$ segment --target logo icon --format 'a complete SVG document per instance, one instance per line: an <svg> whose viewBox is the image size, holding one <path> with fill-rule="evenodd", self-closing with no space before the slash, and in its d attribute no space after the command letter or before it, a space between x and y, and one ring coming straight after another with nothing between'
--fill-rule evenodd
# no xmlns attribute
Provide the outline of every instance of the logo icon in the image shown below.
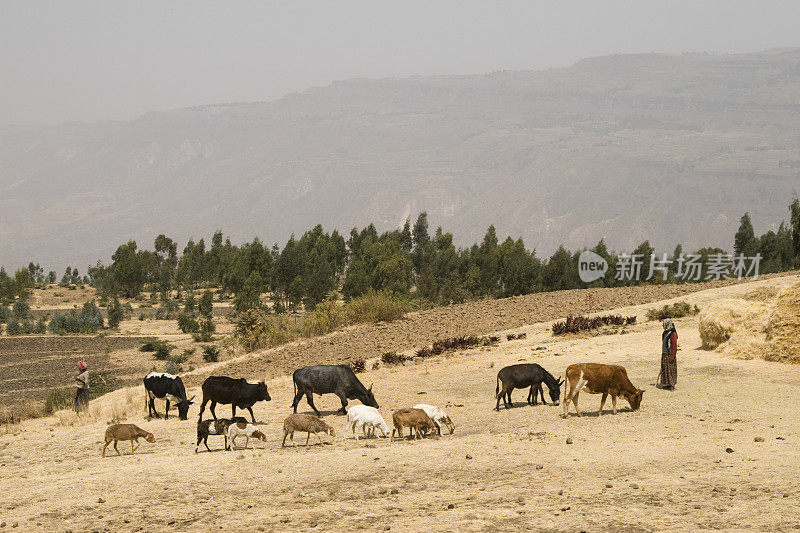
<svg viewBox="0 0 800 533"><path fill-rule="evenodd" d="M578 264L579 276L582 281L586 283L590 283L604 276L608 269L608 263L603 257L590 250L585 250L579 255Z"/></svg>

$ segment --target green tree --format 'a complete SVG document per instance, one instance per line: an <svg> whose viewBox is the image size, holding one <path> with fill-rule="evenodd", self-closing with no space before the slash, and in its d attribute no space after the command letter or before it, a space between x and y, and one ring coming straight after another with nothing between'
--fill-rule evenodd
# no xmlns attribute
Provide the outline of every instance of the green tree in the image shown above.
<svg viewBox="0 0 800 533"><path fill-rule="evenodd" d="M128 298L134 298L140 293L146 280L147 272L147 263L144 254L138 251L136 242L132 240L125 244L118 247L112 257L112 263L110 267L115 284L123 290Z"/></svg>
<svg viewBox="0 0 800 533"><path fill-rule="evenodd" d="M124 318L124 312L122 306L117 298L113 298L110 303L107 309L107 317L108 327L112 329L117 329Z"/></svg>
<svg viewBox="0 0 800 533"><path fill-rule="evenodd" d="M252 309L258 309L261 305L260 297L263 292L264 283L258 271L252 271L244 283L242 289L236 295L234 299L234 304L235 310L239 313Z"/></svg>
<svg viewBox="0 0 800 533"><path fill-rule="evenodd" d="M742 254L747 257L752 257L757 253L759 243L755 236L749 213L746 212L741 218L739 228L734 237L734 255L738 256Z"/></svg>
<svg viewBox="0 0 800 533"><path fill-rule="evenodd" d="M794 255L794 266L800 266L800 201L796 196L790 205L790 219L791 231Z"/></svg>

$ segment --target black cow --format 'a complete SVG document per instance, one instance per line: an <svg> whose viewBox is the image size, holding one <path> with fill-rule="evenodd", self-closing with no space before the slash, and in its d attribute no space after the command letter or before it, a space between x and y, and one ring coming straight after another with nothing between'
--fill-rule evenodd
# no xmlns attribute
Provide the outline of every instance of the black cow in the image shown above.
<svg viewBox="0 0 800 533"><path fill-rule="evenodd" d="M154 402L154 398L162 398L166 399L165 419L168 419L168 413L171 401L177 405L180 420L187 420L189 406L193 403L194 395L191 399L187 400L185 387L180 377L172 374L152 372L145 377L143 381L146 392L146 401L148 409L148 416L160 417L156 410Z"/></svg>
<svg viewBox="0 0 800 533"><path fill-rule="evenodd" d="M500 399L503 399L505 407L509 408L512 404L511 399L511 392L516 388L525 388L530 386L528 398L528 404L537 405L537 393L541 394L543 403L545 403L543 391L541 387L543 382L548 386L551 399L555 405L559 405L560 387L563 381L555 378L541 366L535 364L518 364L505 367L498 372L497 379L496 395L497 401L496 410L499 410ZM499 386L502 381L502 390Z"/></svg>
<svg viewBox="0 0 800 533"><path fill-rule="evenodd" d="M300 400L304 394L308 403L317 415L321 415L313 403L313 393L319 394L334 393L340 398L342 406L340 412L346 414L347 399L358 399L361 403L375 408L379 407L372 392L372 385L367 390L348 365L313 365L296 370L293 375L295 394L292 406L295 413Z"/></svg>
<svg viewBox="0 0 800 533"><path fill-rule="evenodd" d="M232 405L232 418L236 417L236 407L245 408L250 412L253 423L255 422L252 406L258 401L271 401L266 384L262 381L256 384L250 384L243 378L236 379L225 376L210 376L203 382L202 387L203 398L200 410L200 420L207 403L211 402L210 409L212 416L216 420L215 407L217 403Z"/></svg>

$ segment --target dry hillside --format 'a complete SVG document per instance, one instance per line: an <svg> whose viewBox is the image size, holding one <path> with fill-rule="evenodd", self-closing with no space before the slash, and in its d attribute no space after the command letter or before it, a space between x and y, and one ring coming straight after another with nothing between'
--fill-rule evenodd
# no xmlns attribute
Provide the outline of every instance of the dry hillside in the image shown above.
<svg viewBox="0 0 800 533"><path fill-rule="evenodd" d="M414 442L394 442L381 438L357 441L343 434L344 418L332 413L338 401L326 395L317 402L338 433L321 445L280 448L281 421L290 411L292 388L288 375L269 380L272 402L257 404L255 414L269 439L243 451L221 452L221 438L210 438L213 452L194 453L196 408L188 421L144 420L141 388L119 391L92 403L90 416L78 421L68 413L7 428L12 433L0 437L0 482L5 490L0 507L0 521L23 530L207 531L211 528L250 530L491 531L525 528L552 531L650 531L702 529L784 531L800 527L800 366L729 358L717 352L701 350L697 316L676 320L680 343L678 387L673 393L653 387L658 369L661 325L645 321L627 329L627 334L552 338L548 321L513 325L528 338L436 357L414 366L384 367L361 375L363 382L372 383L384 417L390 419L392 410L422 402L445 406L456 424L456 433ZM624 364L633 383L646 391L641 411L631 412L622 399L620 414L597 416L598 396L582 394L579 402L586 416L561 419L561 407L522 405L527 391L516 391L514 409L494 411L495 374L503 366L521 361L538 362L558 376L571 362L590 361ZM111 417L124 417L157 435L155 444L143 443L135 455L100 457L103 430ZM694 292L677 298L703 308L720 299L740 298L753 289L777 290L800 281L796 275ZM614 312L641 315L654 304L636 306L624 301Z"/></svg>

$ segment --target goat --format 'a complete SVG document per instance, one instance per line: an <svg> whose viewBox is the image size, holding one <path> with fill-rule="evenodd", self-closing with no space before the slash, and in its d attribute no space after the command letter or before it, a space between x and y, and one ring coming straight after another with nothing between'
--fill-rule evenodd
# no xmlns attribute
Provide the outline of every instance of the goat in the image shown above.
<svg viewBox="0 0 800 533"><path fill-rule="evenodd" d="M231 449L235 447L235 438L239 436L245 436L246 440L245 449L247 449L249 445L249 440L251 437L266 442L266 435L258 429L255 425L240 421L231 423L228 427L227 436L231 442Z"/></svg>
<svg viewBox="0 0 800 533"><path fill-rule="evenodd" d="M358 440L358 431L363 429L365 436L370 436L374 434L375 428L379 429L384 437L389 436L389 428L385 421L377 409L364 405L354 405L348 410L347 415L348 423L345 429L345 433L352 428L355 439Z"/></svg>
<svg viewBox="0 0 800 533"><path fill-rule="evenodd" d="M394 439L395 431L397 431L399 438L403 437L402 427L409 427L409 437L415 437L419 439L423 428L432 432L436 430L436 426L432 419L428 416L424 410L413 408L404 408L398 410L393 413L393 423L394 427L391 437L391 443Z"/></svg>
<svg viewBox="0 0 800 533"><path fill-rule="evenodd" d="M211 451L207 444L207 439L209 435L222 435L224 438L224 449L228 451L228 429L231 424L235 422L246 422L246 419L242 417L237 417L230 419L211 419L198 421L197 430L197 441L195 453L197 453L200 443L203 442L208 451Z"/></svg>
<svg viewBox="0 0 800 533"><path fill-rule="evenodd" d="M114 448L118 455L122 455L117 446L118 441L131 441L131 453L132 455L139 446L138 438L144 438L147 442L154 443L155 439L153 434L142 429L132 424L116 424L108 427L105 433L105 443L102 450L102 456L105 457L105 452L108 445L113 441L114 443ZM134 448L134 441L137 443Z"/></svg>
<svg viewBox="0 0 800 533"><path fill-rule="evenodd" d="M318 438L322 446L323 442L319 434L320 432L329 434L331 436L335 436L335 432L333 428L315 415L305 414L292 414L285 419L284 424L284 435L282 445L284 448L287 435L294 446L297 446L293 439L293 435L295 431L304 432L308 433L306 445L308 445L311 433L314 433Z"/></svg>
<svg viewBox="0 0 800 533"><path fill-rule="evenodd" d="M413 407L416 409L422 409L433 421L436 426L438 435L441 436L441 427L444 426L448 429L450 434L453 434L455 426L445 411L441 408L436 406L424 404L418 404Z"/></svg>

